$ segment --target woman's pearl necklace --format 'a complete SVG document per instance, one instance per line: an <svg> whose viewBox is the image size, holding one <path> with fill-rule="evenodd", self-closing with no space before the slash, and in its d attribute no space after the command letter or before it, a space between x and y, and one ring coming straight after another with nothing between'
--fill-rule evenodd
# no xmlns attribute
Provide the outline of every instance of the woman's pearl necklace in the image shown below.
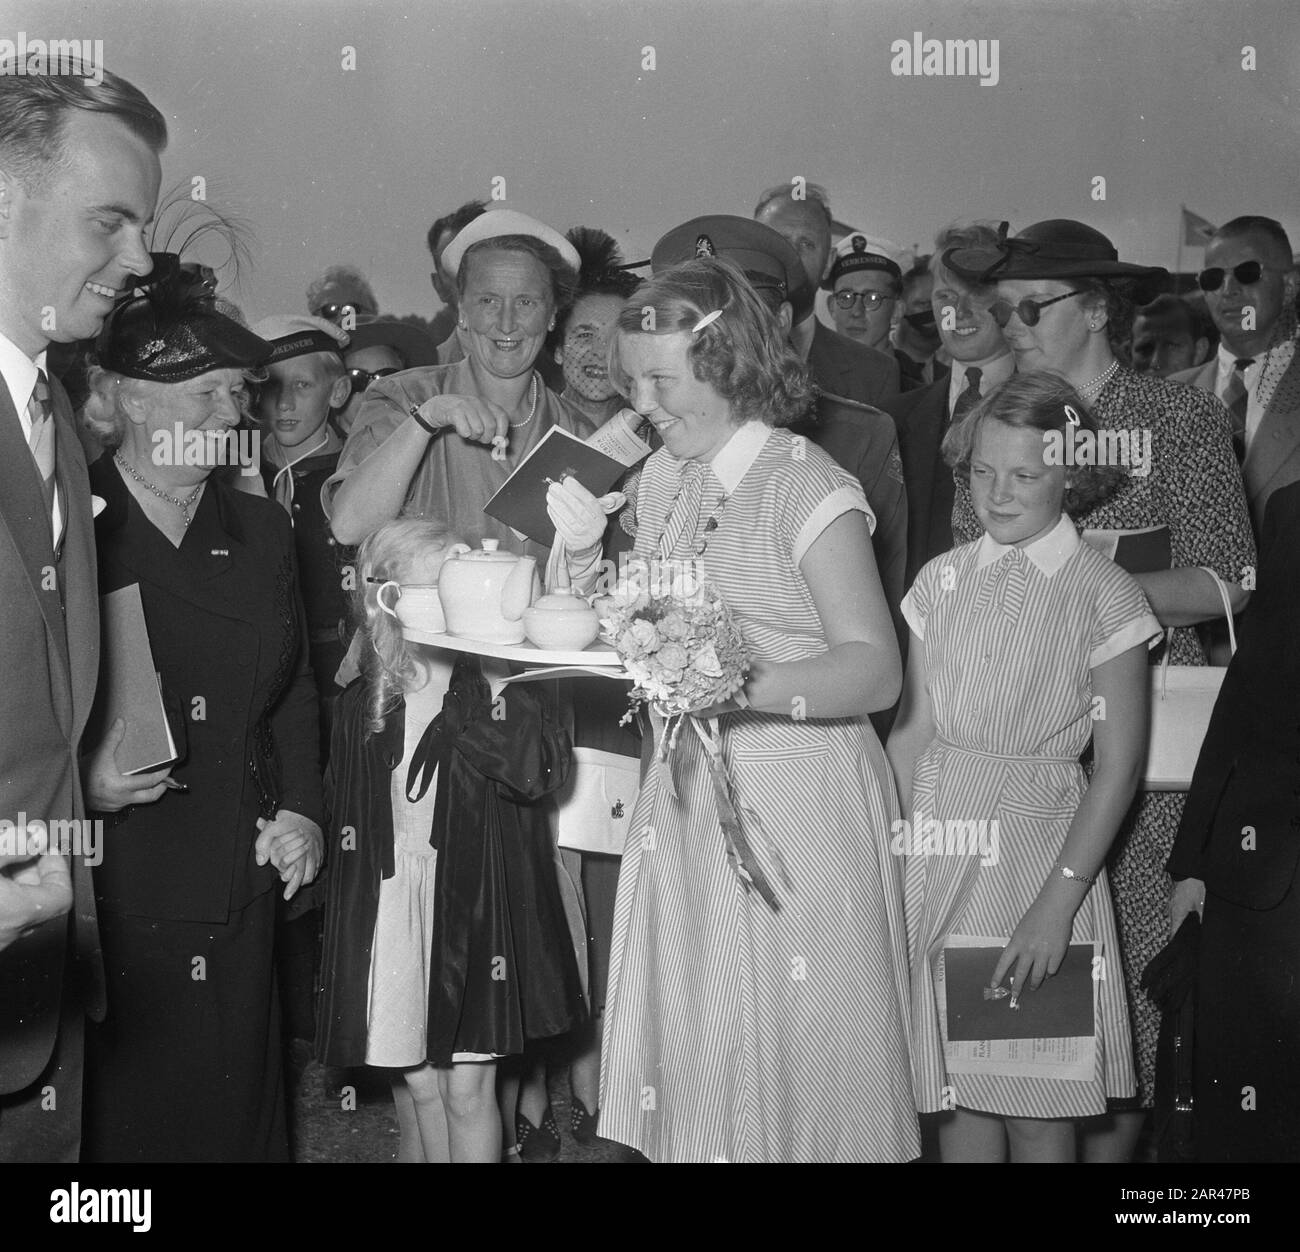
<svg viewBox="0 0 1300 1252"><path fill-rule="evenodd" d="M530 385L531 401L529 414L527 418L520 422L509 422L510 429L522 429L526 427L533 421L536 414L539 391L538 386L537 375L534 371Z"/></svg>
<svg viewBox="0 0 1300 1252"><path fill-rule="evenodd" d="M1104 372L1078 388L1079 395L1086 400L1091 400L1095 398L1118 370L1120 363L1117 357Z"/></svg>
<svg viewBox="0 0 1300 1252"><path fill-rule="evenodd" d="M192 520L190 511L204 485L201 481L186 499L182 499L168 494L150 482L131 466L119 453L115 453L114 460L129 476L159 498L171 504L181 511L184 527L187 530Z"/></svg>

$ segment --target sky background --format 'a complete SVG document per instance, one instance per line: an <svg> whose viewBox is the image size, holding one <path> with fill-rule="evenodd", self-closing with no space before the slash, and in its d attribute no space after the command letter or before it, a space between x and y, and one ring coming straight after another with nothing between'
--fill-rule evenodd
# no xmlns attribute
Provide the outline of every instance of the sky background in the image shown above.
<svg viewBox="0 0 1300 1252"><path fill-rule="evenodd" d="M1245 212L1278 217L1300 247L1300 4L1295 0L385 0L2 0L0 37L103 39L105 65L142 88L169 119L163 187L203 176L210 203L249 222L253 261L227 289L252 318L303 308L307 284L332 263L353 263L368 274L386 313L435 312L424 238L433 219L505 179L506 203L562 230L578 223L606 228L636 260L671 226L707 211L749 215L762 188L800 176L828 187L836 218L902 245L923 245L952 218L1009 219L1015 229L1048 217L1076 217L1108 233L1126 260L1174 266L1181 203L1216 223ZM891 75L890 43L920 30L926 38L998 39L1000 82ZM1257 49L1257 69L1241 70L1242 45ZM1104 203L1090 197L1096 175L1107 179ZM342 69L343 47L356 48L356 70ZM655 71L641 69L645 46L654 47ZM1199 268L1200 251L1187 250L1183 268Z"/></svg>

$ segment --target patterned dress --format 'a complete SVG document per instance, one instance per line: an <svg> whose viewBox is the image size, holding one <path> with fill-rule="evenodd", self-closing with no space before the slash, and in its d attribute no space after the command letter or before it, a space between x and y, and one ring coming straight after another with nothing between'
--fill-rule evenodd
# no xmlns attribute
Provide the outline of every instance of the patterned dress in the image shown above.
<svg viewBox="0 0 1300 1252"><path fill-rule="evenodd" d="M887 845L898 802L884 752L866 719L805 720L747 710L720 719L723 750L743 823L756 814L784 860L791 889L778 885L779 912L742 886L727 860L703 750L688 729L667 766L654 758L637 800L625 849L616 907L601 1079L601 1133L661 1161L899 1161L918 1156L919 1143L908 1057L906 949L901 910L901 872ZM743 426L702 473L702 495L676 546L663 547L687 467L662 449L647 461L638 496L638 554L688 556L707 543L702 565L728 602L753 656L777 663L814 657L827 649L818 613L797 565L813 541L836 517L855 509L871 516L859 485L807 442L754 421Z"/></svg>
<svg viewBox="0 0 1300 1252"><path fill-rule="evenodd" d="M977 824L983 838L926 852L923 840L906 847L906 920L912 969L914 1069L919 1109L929 1113L955 1106L1007 1116L1061 1118L1103 1113L1107 1096L1126 1097L1133 1093L1133 1066L1122 976L1104 977L1118 944L1104 869L1075 914L1071 942L1101 944L1095 995L1097 1051L1090 1081L950 1073L945 1062L938 988L946 942L950 934L1008 939L1052 872L1087 784L1078 760L1092 733L1090 670L1161 633L1138 584L1111 561L1082 543L1067 517L1053 531L1025 549L1002 546L987 536L926 563L903 602L903 613L922 643L938 735L914 766L912 832L921 831L930 822Z"/></svg>
<svg viewBox="0 0 1300 1252"><path fill-rule="evenodd" d="M1122 491L1075 521L1082 527L1099 530L1129 530L1168 526L1172 568L1209 566L1228 584L1240 583L1257 559L1240 470L1232 450L1231 421L1225 408L1213 395L1120 367L1095 400L1091 413L1101 428L1151 431L1151 467L1147 476L1132 475ZM1165 868L1182 815L1184 792L1143 792L1138 795L1114 844L1109 861L1138 1066L1138 1103L1145 1108L1153 1104L1155 1056L1160 1020L1159 1010L1139 984L1142 970L1169 940L1169 904L1172 884ZM968 482L958 481L952 528L959 541L974 540L984 532L971 506ZM1194 628L1174 630L1170 663L1203 666L1207 661ZM1151 664L1160 662L1163 648L1151 653Z"/></svg>

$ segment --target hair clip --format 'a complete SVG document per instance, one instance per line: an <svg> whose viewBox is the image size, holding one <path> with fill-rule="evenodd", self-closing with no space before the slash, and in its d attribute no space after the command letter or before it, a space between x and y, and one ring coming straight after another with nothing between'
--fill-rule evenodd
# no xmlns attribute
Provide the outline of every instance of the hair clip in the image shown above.
<svg viewBox="0 0 1300 1252"><path fill-rule="evenodd" d="M693 327L691 333L696 334L713 323L721 317L722 313L722 309L718 309L703 316Z"/></svg>
<svg viewBox="0 0 1300 1252"><path fill-rule="evenodd" d="M366 575L364 581L369 584L381 585L391 580L385 578L380 576Z"/></svg>
<svg viewBox="0 0 1300 1252"><path fill-rule="evenodd" d="M1081 418L1078 412L1073 406L1066 404L1064 409L1068 422L1073 426L1077 426L1081 425Z"/></svg>

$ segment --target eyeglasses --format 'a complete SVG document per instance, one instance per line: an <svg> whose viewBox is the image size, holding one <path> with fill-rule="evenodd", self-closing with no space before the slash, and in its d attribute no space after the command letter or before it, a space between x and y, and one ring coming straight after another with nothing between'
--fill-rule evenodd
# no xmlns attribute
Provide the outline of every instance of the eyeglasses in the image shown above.
<svg viewBox="0 0 1300 1252"><path fill-rule="evenodd" d="M1026 327L1033 327L1040 321L1042 310L1054 304L1074 296L1085 294L1080 291L1072 291L1044 301L1034 301L1026 297L1014 305L1005 300L998 299L988 305L988 310L1000 328L1005 328L1009 323L1012 313L1015 313Z"/></svg>
<svg viewBox="0 0 1300 1252"><path fill-rule="evenodd" d="M851 309L861 300L864 313L878 309L887 301L894 301L897 297L874 290L855 291L850 289L842 289L831 294L829 298L837 308L847 311Z"/></svg>
<svg viewBox="0 0 1300 1252"><path fill-rule="evenodd" d="M1229 271L1240 286L1250 286L1260 281L1264 268L1258 260L1249 260L1239 264L1228 271L1221 267L1208 268L1199 273L1197 281L1200 289L1207 292L1218 291L1223 284Z"/></svg>
<svg viewBox="0 0 1300 1252"><path fill-rule="evenodd" d="M358 368L351 368L346 371L348 377L351 381L353 393L363 392L374 380L392 375L402 371L393 367L387 367L372 371L368 371Z"/></svg>

